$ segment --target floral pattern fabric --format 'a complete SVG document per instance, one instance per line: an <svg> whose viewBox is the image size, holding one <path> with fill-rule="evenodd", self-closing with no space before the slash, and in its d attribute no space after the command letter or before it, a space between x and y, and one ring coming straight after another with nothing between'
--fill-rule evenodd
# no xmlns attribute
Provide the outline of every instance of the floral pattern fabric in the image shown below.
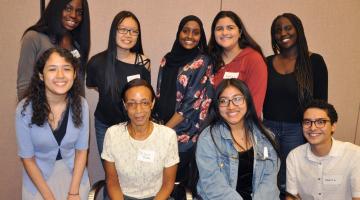
<svg viewBox="0 0 360 200"><path fill-rule="evenodd" d="M192 139L185 143L179 143L179 151L182 152L190 148L194 142L196 142L197 134L201 124L207 116L209 106L212 100L214 84L213 79L213 68L209 57L201 54L195 58L195 59L184 66L179 68L176 84L176 102L175 111L184 117L184 120L174 128L179 137L188 137ZM162 82L162 72L166 63L166 59L164 57L161 62L158 77L156 96L159 100L161 93L160 89L162 84L168 84Z"/></svg>

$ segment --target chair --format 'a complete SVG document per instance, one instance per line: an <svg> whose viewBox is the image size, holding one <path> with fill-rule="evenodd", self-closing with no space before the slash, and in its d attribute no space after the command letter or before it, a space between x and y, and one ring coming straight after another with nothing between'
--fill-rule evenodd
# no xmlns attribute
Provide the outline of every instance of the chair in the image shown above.
<svg viewBox="0 0 360 200"><path fill-rule="evenodd" d="M91 186L88 196L88 200L95 200L97 196L99 191L104 187L106 183L105 180L99 180ZM193 197L191 192L189 188L185 188L185 200L193 200ZM174 186L180 185L180 182L175 182ZM171 198L170 196L169 200L173 200L172 196Z"/></svg>

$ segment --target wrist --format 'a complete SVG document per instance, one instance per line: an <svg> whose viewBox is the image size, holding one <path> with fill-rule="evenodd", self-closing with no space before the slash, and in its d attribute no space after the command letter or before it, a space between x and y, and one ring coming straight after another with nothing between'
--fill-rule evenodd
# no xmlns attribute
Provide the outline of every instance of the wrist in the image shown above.
<svg viewBox="0 0 360 200"><path fill-rule="evenodd" d="M68 195L71 196L78 196L80 194L78 193L68 192Z"/></svg>

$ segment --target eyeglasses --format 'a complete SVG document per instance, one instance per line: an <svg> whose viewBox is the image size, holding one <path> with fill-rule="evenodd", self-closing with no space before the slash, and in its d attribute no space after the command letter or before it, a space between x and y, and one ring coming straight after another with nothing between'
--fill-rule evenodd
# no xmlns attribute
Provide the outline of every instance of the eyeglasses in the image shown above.
<svg viewBox="0 0 360 200"><path fill-rule="evenodd" d="M316 128L321 128L325 127L326 123L329 122L330 122L330 120L324 119L320 119L312 120L306 119L302 121L302 124L303 128L307 128L307 129L312 127L312 126L314 123Z"/></svg>
<svg viewBox="0 0 360 200"><path fill-rule="evenodd" d="M152 102L147 100L143 100L139 102L131 101L129 101L125 103L127 108L130 109L134 109L138 106L136 105L140 105L141 108L150 108L152 104Z"/></svg>
<svg viewBox="0 0 360 200"><path fill-rule="evenodd" d="M238 106L243 105L245 101L245 97L243 96L236 96L231 99L225 98L220 98L218 101L219 106L222 107L228 107L230 103L230 101L234 104L232 105Z"/></svg>
<svg viewBox="0 0 360 200"><path fill-rule="evenodd" d="M124 35L128 33L129 32L131 36L137 36L139 35L139 31L137 30L130 29L122 27L120 28L118 28L117 31L119 34L124 34Z"/></svg>

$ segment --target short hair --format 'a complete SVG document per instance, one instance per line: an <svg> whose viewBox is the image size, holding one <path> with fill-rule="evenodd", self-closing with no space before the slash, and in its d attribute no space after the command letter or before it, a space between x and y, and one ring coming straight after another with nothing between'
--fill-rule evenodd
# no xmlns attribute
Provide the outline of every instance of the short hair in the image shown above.
<svg viewBox="0 0 360 200"><path fill-rule="evenodd" d="M130 89L134 87L138 87L143 86L147 88L150 91L151 95L151 100L153 101L155 98L155 93L151 85L147 81L143 79L138 78L133 80L132 80L125 85L123 90L121 94L122 99L125 103L126 97L126 92Z"/></svg>
<svg viewBox="0 0 360 200"><path fill-rule="evenodd" d="M330 119L331 124L333 124L337 122L338 120L338 115L336 110L333 105L323 100L316 99L311 101L304 107L304 109L302 117L303 119L305 111L311 108L317 108L325 111Z"/></svg>

